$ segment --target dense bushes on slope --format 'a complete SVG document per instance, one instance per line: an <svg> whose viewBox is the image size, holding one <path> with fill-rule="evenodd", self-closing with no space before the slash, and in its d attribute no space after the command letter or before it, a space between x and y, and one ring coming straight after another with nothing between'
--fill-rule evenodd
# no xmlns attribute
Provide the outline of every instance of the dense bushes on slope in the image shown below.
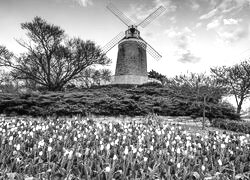
<svg viewBox="0 0 250 180"><path fill-rule="evenodd" d="M223 119L217 118L219 119L214 119L212 122L212 126L215 127L227 130L243 133L248 134L250 134L250 122L246 122L242 121L243 122L229 120L225 119Z"/></svg>
<svg viewBox="0 0 250 180"><path fill-rule="evenodd" d="M77 91L65 92L52 92L44 94L33 93L20 95L4 94L0 95L0 113L24 115L43 116L59 115L57 116L78 114L85 115L91 113L91 114L111 116L126 115L132 116L143 115L150 113L155 113L159 115L170 116L193 116L195 117L202 116L202 106L192 106L193 103L184 98L180 98L171 93L169 89L159 86L152 86L148 85L146 86L141 86L137 87L133 86L108 86ZM215 104L206 108L207 110L206 114L208 118L222 118L237 119L238 117L233 110L223 104Z"/></svg>

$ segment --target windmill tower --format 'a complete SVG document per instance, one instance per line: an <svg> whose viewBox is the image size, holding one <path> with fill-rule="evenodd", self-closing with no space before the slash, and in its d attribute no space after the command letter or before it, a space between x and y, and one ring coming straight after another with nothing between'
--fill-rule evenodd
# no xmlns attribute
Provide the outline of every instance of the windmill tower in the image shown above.
<svg viewBox="0 0 250 180"><path fill-rule="evenodd" d="M120 11L111 3L107 4L107 8L125 24L129 28L124 32L120 32L119 34L103 47L103 52L106 53L110 50L118 43L118 51L116 67L115 73L114 80L111 84L142 84L148 82L147 67L147 55L146 50L154 59L159 60L162 56L148 44L145 40L140 37L140 32L137 27L142 27L144 28L163 12L166 10L162 5L142 21L136 24Z"/></svg>

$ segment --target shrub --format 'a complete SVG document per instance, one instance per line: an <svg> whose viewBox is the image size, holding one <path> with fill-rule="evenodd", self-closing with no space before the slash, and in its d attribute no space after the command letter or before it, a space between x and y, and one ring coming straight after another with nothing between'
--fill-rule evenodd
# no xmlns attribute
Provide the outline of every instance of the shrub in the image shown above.
<svg viewBox="0 0 250 180"><path fill-rule="evenodd" d="M210 105L206 107L206 113L205 115L209 120L211 123L213 119L221 118L223 119L236 120L240 120L240 115L236 113L235 108L230 104L226 102L221 102L223 103L214 104L210 104ZM188 109L189 113L185 113L190 115L192 118L202 117L203 109L203 105L201 104L198 106L189 106Z"/></svg>
<svg viewBox="0 0 250 180"><path fill-rule="evenodd" d="M144 83L144 84L137 86L140 87L162 87L164 86L160 83L156 82L147 82L149 83Z"/></svg>
<svg viewBox="0 0 250 180"><path fill-rule="evenodd" d="M107 85L97 86L93 86L89 89L101 89L106 87L109 88L122 88L127 89L136 87L138 85L128 84L111 84Z"/></svg>
<svg viewBox="0 0 250 180"><path fill-rule="evenodd" d="M213 120L211 125L214 127L215 127L223 129L232 131L241 133L250 134L250 122L238 121L233 121L228 119L224 119L218 118Z"/></svg>
<svg viewBox="0 0 250 180"><path fill-rule="evenodd" d="M192 106L192 102L184 97L180 97L170 92L170 89L162 87L150 86L132 87L122 88L116 85L108 86L89 89L84 89L80 91L62 92L47 92L47 94L39 94L35 93L18 95L0 95L0 113L10 114L15 113L20 114L40 116L53 115L62 116L76 114L85 116L87 112L96 115L116 116L121 115L138 116L145 115L149 113L156 113L163 116L183 116L202 117L202 105L196 106ZM213 104L213 107L207 107L206 117L210 119L217 118L237 119L237 115L231 106L222 104Z"/></svg>

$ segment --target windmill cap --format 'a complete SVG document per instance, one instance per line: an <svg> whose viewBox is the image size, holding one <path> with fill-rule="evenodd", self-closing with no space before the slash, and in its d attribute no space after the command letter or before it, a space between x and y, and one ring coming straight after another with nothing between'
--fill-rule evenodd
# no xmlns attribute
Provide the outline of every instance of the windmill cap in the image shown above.
<svg viewBox="0 0 250 180"><path fill-rule="evenodd" d="M125 39L121 40L119 44L123 43L124 42L129 42L134 41L132 42L142 43L146 45L146 44L143 40L136 38L127 38L129 39Z"/></svg>

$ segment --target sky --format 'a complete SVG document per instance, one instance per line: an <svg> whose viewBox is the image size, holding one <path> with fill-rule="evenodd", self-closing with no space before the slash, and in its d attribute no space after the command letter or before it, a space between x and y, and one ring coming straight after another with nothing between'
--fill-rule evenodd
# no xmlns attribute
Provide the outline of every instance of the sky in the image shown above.
<svg viewBox="0 0 250 180"><path fill-rule="evenodd" d="M189 72L209 72L210 67L226 65L232 65L245 59L250 57L250 0L111 0L114 5L131 19L135 22L140 22L161 5L165 7L166 11L154 21L145 28L139 28L142 38L146 40L150 45L162 55L162 59L157 61L148 54L148 72L152 69L169 77ZM5 45L8 49L17 54L24 51L16 41L16 39L26 39L25 31L22 30L20 24L24 22L30 22L35 16L39 16L43 18L48 22L59 26L63 29L69 37L79 37L85 40L91 40L102 47L118 34L119 32L127 30L126 26L106 8L109 0L0 0L0 44ZM106 54L112 60L112 64L108 67L114 74L117 55L118 47L116 46Z"/></svg>

